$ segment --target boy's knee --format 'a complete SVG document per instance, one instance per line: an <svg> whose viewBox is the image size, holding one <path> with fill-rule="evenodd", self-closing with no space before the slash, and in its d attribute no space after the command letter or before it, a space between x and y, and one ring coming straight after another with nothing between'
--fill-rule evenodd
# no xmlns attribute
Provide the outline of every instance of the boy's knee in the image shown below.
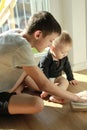
<svg viewBox="0 0 87 130"><path fill-rule="evenodd" d="M34 101L34 107L36 111L36 113L37 113L43 110L44 106L44 102L43 101L40 97L36 96L33 98L35 98Z"/></svg>

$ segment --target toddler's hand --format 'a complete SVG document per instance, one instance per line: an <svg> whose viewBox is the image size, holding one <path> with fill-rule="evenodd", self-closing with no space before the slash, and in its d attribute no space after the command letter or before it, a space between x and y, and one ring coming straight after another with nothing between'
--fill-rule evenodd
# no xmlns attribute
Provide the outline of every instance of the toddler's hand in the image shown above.
<svg viewBox="0 0 87 130"><path fill-rule="evenodd" d="M69 81L70 86L71 85L75 85L73 86L78 85L78 81L76 80L73 80Z"/></svg>

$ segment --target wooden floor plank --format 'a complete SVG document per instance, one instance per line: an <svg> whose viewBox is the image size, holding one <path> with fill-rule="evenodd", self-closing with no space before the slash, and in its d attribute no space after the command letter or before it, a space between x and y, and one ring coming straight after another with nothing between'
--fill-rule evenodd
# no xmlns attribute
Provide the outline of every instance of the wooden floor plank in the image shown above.
<svg viewBox="0 0 87 130"><path fill-rule="evenodd" d="M45 105L45 107L43 111L37 114L31 115L23 115L5 116L0 115L0 130L87 130L87 112L76 112L72 111L72 110L69 103L68 103L64 105L57 104L46 101L44 101ZM79 82L79 85L75 86L77 87L70 86L68 90L73 92L74 93L79 92L83 90L87 90L87 70L82 71L77 73L74 73L75 77Z"/></svg>

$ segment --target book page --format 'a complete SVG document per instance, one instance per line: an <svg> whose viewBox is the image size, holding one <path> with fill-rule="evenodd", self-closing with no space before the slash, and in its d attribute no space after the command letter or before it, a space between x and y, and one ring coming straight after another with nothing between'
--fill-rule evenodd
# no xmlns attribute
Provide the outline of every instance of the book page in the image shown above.
<svg viewBox="0 0 87 130"><path fill-rule="evenodd" d="M83 99L87 99L87 90L83 90L85 91L82 91L78 93L75 94L77 95Z"/></svg>

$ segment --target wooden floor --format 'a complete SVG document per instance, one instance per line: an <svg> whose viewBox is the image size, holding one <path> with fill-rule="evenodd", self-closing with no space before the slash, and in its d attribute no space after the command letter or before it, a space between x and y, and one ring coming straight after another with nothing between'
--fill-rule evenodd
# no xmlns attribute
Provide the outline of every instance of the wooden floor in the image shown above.
<svg viewBox="0 0 87 130"><path fill-rule="evenodd" d="M38 114L30 115L24 115L6 116L0 116L0 130L87 130L87 112L75 112L71 110L70 104L62 105L57 104L48 102L49 101L44 101L45 105L45 107L43 111ZM79 92L83 90L87 90L87 70L86 70L75 73L74 72L75 78L79 81L79 85L75 87L71 86L69 87L69 91L75 92Z"/></svg>

